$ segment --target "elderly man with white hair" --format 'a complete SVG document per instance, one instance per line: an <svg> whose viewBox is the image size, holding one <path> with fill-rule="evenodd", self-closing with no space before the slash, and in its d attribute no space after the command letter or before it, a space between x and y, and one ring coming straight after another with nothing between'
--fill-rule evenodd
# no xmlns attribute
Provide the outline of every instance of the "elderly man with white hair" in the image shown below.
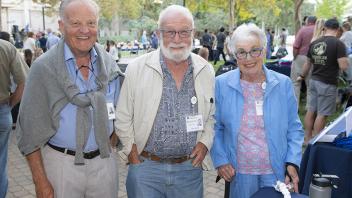
<svg viewBox="0 0 352 198"><path fill-rule="evenodd" d="M92 0L62 0L60 6L60 14L59 27L64 36L62 40L39 58L32 64L21 102L20 111L16 129L19 149L26 157L31 171L37 198L51 198L55 197L62 198L116 198L118 193L118 166L116 157L112 152L109 138L113 132L114 106L116 106L120 85L116 73L118 67L115 61L105 50L102 46L96 43L98 30L99 6Z"/></svg>
<svg viewBox="0 0 352 198"><path fill-rule="evenodd" d="M188 9L181 6L171 5L161 12L159 18L157 34L160 39L160 49L139 57L128 65L124 82L121 91L117 108L117 132L123 145L123 149L120 153L123 158L129 161L129 167L126 185L128 197L133 198L168 197L203 197L203 180L202 169L207 170L211 168L211 162L208 153L211 147L213 139L214 89L214 71L212 65L196 54L191 53L194 30L194 23L192 15Z"/></svg>
<svg viewBox="0 0 352 198"><path fill-rule="evenodd" d="M248 198L262 187L268 186L272 187L279 180L287 183L292 182L296 193L298 189L298 169L300 164L304 131L298 115L297 103L292 83L288 77L268 69L264 65L266 42L265 33L253 24L243 24L236 29L232 36L230 45L238 63L238 69L226 73L217 77L215 88L216 111L215 116L216 121L214 143L210 153L215 167L218 171L219 176L230 182L230 198Z"/></svg>

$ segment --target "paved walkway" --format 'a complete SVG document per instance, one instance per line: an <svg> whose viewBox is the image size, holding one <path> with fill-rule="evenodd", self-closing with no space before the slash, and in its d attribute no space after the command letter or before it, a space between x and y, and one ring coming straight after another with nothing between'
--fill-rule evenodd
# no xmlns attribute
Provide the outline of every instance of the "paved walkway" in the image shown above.
<svg viewBox="0 0 352 198"><path fill-rule="evenodd" d="M14 133L12 133L10 138L9 147L8 174L9 172L9 185L8 194L6 198L35 198L35 190L30 171L25 159L19 151L16 143L16 139ZM216 171L208 171L204 173L204 198L222 198L224 191L224 184L223 180L217 184L215 183ZM120 160L118 160L120 167L119 171L120 177L120 187L118 195L119 198L127 198L125 186L125 181L127 173L127 166L123 165Z"/></svg>

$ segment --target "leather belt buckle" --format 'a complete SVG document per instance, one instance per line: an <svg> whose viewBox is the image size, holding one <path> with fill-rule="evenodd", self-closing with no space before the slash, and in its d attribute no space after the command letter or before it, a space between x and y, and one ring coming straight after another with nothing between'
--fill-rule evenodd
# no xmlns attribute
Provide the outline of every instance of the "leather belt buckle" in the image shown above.
<svg viewBox="0 0 352 198"><path fill-rule="evenodd" d="M0 106L7 105L9 104L9 101L8 101L4 100L6 101L1 101L0 104Z"/></svg>
<svg viewBox="0 0 352 198"><path fill-rule="evenodd" d="M177 158L161 158L146 151L142 151L141 156L142 156L150 160L155 161L162 163L175 164L182 163L190 159L190 157L189 156L185 156Z"/></svg>
<svg viewBox="0 0 352 198"><path fill-rule="evenodd" d="M163 163L174 164L174 162L172 158L167 158L163 159L159 159L161 160L158 162Z"/></svg>
<svg viewBox="0 0 352 198"><path fill-rule="evenodd" d="M68 149L66 148L65 148L63 153L66 154L67 154Z"/></svg>

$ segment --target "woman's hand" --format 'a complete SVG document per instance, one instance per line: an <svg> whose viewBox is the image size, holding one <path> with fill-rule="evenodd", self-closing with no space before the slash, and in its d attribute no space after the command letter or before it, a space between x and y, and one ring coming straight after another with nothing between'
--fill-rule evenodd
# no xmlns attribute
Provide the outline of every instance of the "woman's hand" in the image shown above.
<svg viewBox="0 0 352 198"><path fill-rule="evenodd" d="M286 169L287 171L285 179L285 184L291 183L289 182L292 181L294 189L294 192L298 193L298 189L299 177L297 171L295 167L291 165L287 165Z"/></svg>
<svg viewBox="0 0 352 198"><path fill-rule="evenodd" d="M235 175L235 170L231 164L225 164L227 165L223 165L218 168L218 175L226 181L229 182L231 182L232 179Z"/></svg>

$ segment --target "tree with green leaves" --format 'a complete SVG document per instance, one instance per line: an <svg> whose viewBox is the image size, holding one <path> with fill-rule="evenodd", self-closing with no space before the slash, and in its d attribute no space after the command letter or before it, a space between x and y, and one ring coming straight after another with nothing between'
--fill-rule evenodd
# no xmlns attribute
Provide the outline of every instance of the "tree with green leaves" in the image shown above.
<svg viewBox="0 0 352 198"><path fill-rule="evenodd" d="M348 2L347 0L321 0L321 1L317 3L316 14L318 18L329 18L336 17L339 19L341 19L343 15Z"/></svg>
<svg viewBox="0 0 352 198"><path fill-rule="evenodd" d="M306 9L302 0L264 0L260 1L254 0L190 0L185 0L186 5L194 15L197 29L202 30L205 28L215 31L222 26L231 30L236 24L247 22L254 22L258 24L265 24L266 27L279 28L284 27L297 30L301 27L301 8ZM125 24L131 31L135 31L140 34L143 30L151 31L155 29L157 24L158 16L161 10L171 4L181 4L185 1L179 0L165 0L161 1L155 0L95 0L101 8L101 13L100 21L101 27L108 27L108 29L113 29L112 24L116 24L116 19L121 24ZM328 10L334 13L339 13L345 9L341 6L345 4L347 0L322 0L322 10ZM33 0L36 2L48 5L53 9L57 9L60 0ZM326 5L338 5L334 7L326 9ZM312 13L313 9L308 11Z"/></svg>
<svg viewBox="0 0 352 198"><path fill-rule="evenodd" d="M234 20L235 16L235 12L234 7L235 9L236 1L234 0L229 0L229 30L233 30L233 29L235 26L235 22Z"/></svg>
<svg viewBox="0 0 352 198"><path fill-rule="evenodd" d="M42 6L45 6L46 10L46 15L51 16L55 13L57 13L59 4L62 1L60 0L33 0L33 2L40 4L42 4Z"/></svg>

